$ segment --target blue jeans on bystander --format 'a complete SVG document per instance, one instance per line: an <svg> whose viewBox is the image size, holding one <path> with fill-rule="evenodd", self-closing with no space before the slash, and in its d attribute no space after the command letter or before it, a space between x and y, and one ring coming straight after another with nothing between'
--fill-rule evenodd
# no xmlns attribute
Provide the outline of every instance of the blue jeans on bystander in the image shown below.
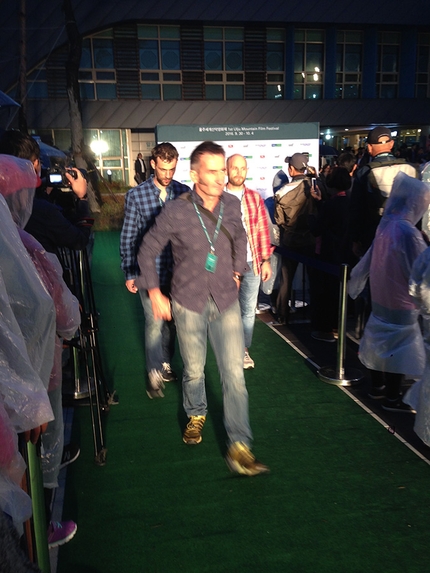
<svg viewBox="0 0 430 573"><path fill-rule="evenodd" d="M252 341L255 319L255 313L257 305L259 289L261 280L261 274L255 275L252 269L252 262L247 262L250 269L248 272L244 273L240 286L239 295L240 308L243 326L244 336L244 346L249 349L251 345Z"/></svg>

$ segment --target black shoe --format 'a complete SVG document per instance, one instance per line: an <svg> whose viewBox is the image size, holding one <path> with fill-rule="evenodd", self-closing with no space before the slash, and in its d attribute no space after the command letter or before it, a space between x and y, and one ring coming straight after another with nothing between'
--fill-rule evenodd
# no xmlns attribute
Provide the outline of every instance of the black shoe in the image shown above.
<svg viewBox="0 0 430 573"><path fill-rule="evenodd" d="M386 388L384 384L383 386L375 388L373 386L368 393L368 396L372 399L376 400L385 399L386 397Z"/></svg>
<svg viewBox="0 0 430 573"><path fill-rule="evenodd" d="M177 381L177 376L173 370L171 368L170 364L166 362L162 364L161 376L162 375L163 382L173 382Z"/></svg>
<svg viewBox="0 0 430 573"><path fill-rule="evenodd" d="M417 412L399 398L397 400L393 400L385 399L381 405L384 410L394 412L403 413L414 414Z"/></svg>
<svg viewBox="0 0 430 573"><path fill-rule="evenodd" d="M334 338L333 332L313 331L311 333L312 338L313 338L320 341L329 342L331 343L336 341L335 336Z"/></svg>
<svg viewBox="0 0 430 573"><path fill-rule="evenodd" d="M71 443L64 446L61 460L60 469L65 467L73 462L79 457L80 453L80 448L77 444Z"/></svg>

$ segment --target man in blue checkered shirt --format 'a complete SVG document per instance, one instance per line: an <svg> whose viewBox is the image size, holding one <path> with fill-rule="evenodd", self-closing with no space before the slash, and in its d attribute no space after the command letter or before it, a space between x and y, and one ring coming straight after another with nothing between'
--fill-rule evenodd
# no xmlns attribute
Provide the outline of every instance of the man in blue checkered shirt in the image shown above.
<svg viewBox="0 0 430 573"><path fill-rule="evenodd" d="M120 240L121 267L125 275L127 289L134 294L139 292L145 314L145 352L148 377L146 388L149 398L163 398L164 382L176 381L176 376L170 366L175 340L175 329L173 321L166 321L154 318L151 301L146 290L138 290L134 281L140 274L137 258L137 254L144 235L153 224L165 203L190 190L188 186L181 184L173 179L178 159L178 152L171 143L161 143L153 148L150 163L154 173L149 179L127 192L125 200L125 214ZM156 264L162 292L167 296L169 295L173 261L170 243L157 258Z"/></svg>

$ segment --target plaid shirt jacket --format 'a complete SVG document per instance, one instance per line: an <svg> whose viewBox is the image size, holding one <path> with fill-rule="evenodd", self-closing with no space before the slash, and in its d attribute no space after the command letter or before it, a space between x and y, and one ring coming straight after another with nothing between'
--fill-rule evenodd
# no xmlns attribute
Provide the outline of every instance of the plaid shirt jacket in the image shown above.
<svg viewBox="0 0 430 573"><path fill-rule="evenodd" d="M153 224L163 205L160 199L160 191L153 181L154 177L152 176L136 187L128 191L125 198L125 212L123 225L120 238L121 267L125 275L126 280L137 278L141 273L137 261L137 254L144 235ZM171 248L169 243L157 258L156 263L157 272L159 276L160 285L168 284L171 274L173 263ZM167 195L166 202L174 199L185 192L190 191L190 187L173 180L167 188Z"/></svg>
<svg viewBox="0 0 430 573"><path fill-rule="evenodd" d="M263 260L269 260L271 255L271 244L266 211L263 199L258 192L249 189L245 187L241 205L244 224L252 256L252 265L255 276L260 274L260 268Z"/></svg>

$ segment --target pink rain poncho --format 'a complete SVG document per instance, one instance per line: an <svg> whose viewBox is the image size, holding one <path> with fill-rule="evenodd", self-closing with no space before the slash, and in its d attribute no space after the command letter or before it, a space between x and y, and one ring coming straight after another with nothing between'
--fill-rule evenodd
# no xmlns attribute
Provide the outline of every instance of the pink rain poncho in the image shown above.
<svg viewBox="0 0 430 573"><path fill-rule="evenodd" d="M64 435L61 396L62 368L62 338L71 339L80 325L80 315L79 304L65 283L62 277L63 271L58 259L54 254L48 253L38 241L23 230L29 219L35 191L34 185L30 187L26 170L28 163L34 171L32 164L28 161L0 154L0 172L3 176L3 180L0 184L0 194L4 195L13 219L19 228L20 237L36 269L40 279L53 301L55 308L55 327L56 335L53 342L55 346L54 360L50 370L48 391L55 418L42 437L42 459L43 479L45 487L57 487L59 470L64 441Z"/></svg>
<svg viewBox="0 0 430 573"><path fill-rule="evenodd" d="M372 311L365 328L359 350L359 358L366 367L372 370L403 374L413 377L420 377L423 371L425 360L424 346L418 321L419 310L409 292L409 279L414 261L427 248L421 232L415 226L427 210L430 200L430 185L400 172L394 180L393 187L371 247L352 271L349 286L349 294L354 299L361 293L369 277L372 306Z"/></svg>
<svg viewBox="0 0 430 573"><path fill-rule="evenodd" d="M31 500L19 486L25 465L18 451L18 433L30 430L52 420L53 414L47 392L49 373L53 363L55 327L54 304L41 283L35 268L20 239L17 228L12 219L4 198L0 195L0 452L0 509L10 515L16 528L21 532L22 523L31 516ZM50 340L50 345L44 343Z"/></svg>

